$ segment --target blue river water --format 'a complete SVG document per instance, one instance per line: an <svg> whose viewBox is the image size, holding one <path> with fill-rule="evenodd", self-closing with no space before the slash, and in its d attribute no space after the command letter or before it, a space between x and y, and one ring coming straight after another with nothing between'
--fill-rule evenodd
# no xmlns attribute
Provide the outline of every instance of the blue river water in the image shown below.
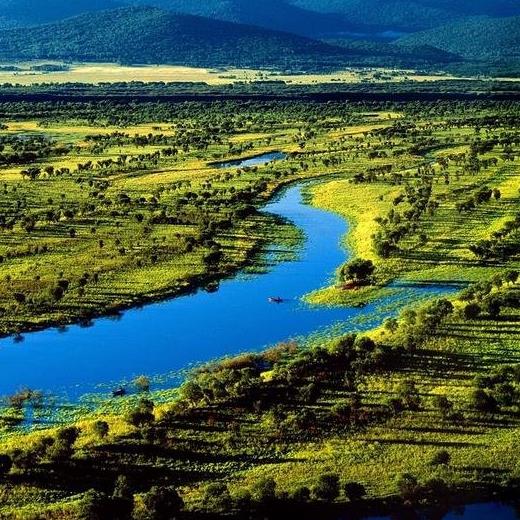
<svg viewBox="0 0 520 520"><path fill-rule="evenodd" d="M278 161L282 160L286 158L286 154L282 152L278 151L274 151L263 154L256 155L248 158L232 160L227 162L221 162L213 164L220 169L223 169L235 167L245 168L250 167L261 166L269 163L270 162Z"/></svg>
<svg viewBox="0 0 520 520"><path fill-rule="evenodd" d="M209 360L246 351L256 350L281 341L333 330L368 330L396 313L396 308L456 290L453 286L397 284L391 288L390 294L377 302L361 308L310 306L302 302L302 296L329 283L337 268L349 257L340 241L349 229L347 223L339 216L306 204L303 199L304 185L294 185L265 207L267 211L290 220L305 233L305 240L299 251L297 260L277 263L265 274L244 274L222 282L217 292L209 293L204 291L127 311L117 318L96 319L90 327L72 326L62 329L53 328L25 335L22 342L7 338L0 341L0 395L7 395L25 387L55 394L67 400L75 400L85 393L104 392L141 374L156 376L172 374ZM271 296L281 297L285 301L280 304L268 303Z"/></svg>
<svg viewBox="0 0 520 520"><path fill-rule="evenodd" d="M419 512L416 518L423 520L479 520L516 520L520 519L520 507L497 502L489 502L487 503L480 503L467 505L456 508L444 515L439 515L434 512L420 514ZM374 516L365 518L362 520L397 520L406 517L395 516ZM406 518L412 518L409 514ZM341 518L337 520L345 520L347 519Z"/></svg>

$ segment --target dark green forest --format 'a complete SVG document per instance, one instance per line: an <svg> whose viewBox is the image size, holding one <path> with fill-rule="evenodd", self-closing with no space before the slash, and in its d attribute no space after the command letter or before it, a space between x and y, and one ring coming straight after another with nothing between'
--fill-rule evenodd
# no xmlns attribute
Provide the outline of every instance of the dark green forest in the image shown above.
<svg viewBox="0 0 520 520"><path fill-rule="evenodd" d="M450 22L458 18L481 15L494 16L514 16L520 14L520 4L514 0L388 0L291 0L291 4L322 12L333 12L340 13L348 17L351 22L384 27L410 32L439 26Z"/></svg>
<svg viewBox="0 0 520 520"><path fill-rule="evenodd" d="M294 70L332 70L355 64L388 64L387 59L390 55L396 65L412 65L435 64L458 61L457 57L444 52L426 49L422 56L408 48L401 50L382 43L374 48L369 45L356 44L337 46L288 33L277 32L257 27L236 24L187 15L176 15L159 9L143 7L133 7L95 13L89 13L66 21L24 29L12 29L0 33L0 58L5 60L24 59L60 59L82 61L99 61L137 64L141 63L156 64L162 63L208 67L224 66L247 67L269 67Z"/></svg>
<svg viewBox="0 0 520 520"><path fill-rule="evenodd" d="M168 64L207 67L270 68L292 71L332 71L351 66L413 68L462 74L516 75L520 69L519 24L520 5L512 0L470 2L463 0L452 2L428 0L223 0L103 0L74 2L30 0L0 0L0 60L9 61L41 59L114 62L125 64Z"/></svg>
<svg viewBox="0 0 520 520"><path fill-rule="evenodd" d="M482 60L503 62L512 61L520 62L520 17L496 18L477 17L454 22L441 28L437 28L432 30L416 33L399 40L399 45L414 47L422 45L430 46L456 54L470 60Z"/></svg>

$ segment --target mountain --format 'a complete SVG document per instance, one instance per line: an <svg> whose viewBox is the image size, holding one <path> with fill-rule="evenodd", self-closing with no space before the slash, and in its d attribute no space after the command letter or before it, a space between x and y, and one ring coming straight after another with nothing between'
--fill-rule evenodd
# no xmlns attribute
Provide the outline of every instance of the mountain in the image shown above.
<svg viewBox="0 0 520 520"><path fill-rule="evenodd" d="M278 31L288 32L318 39L345 38L372 39L395 39L408 33L439 27L468 17L481 16L497 17L520 16L520 0L515 0L0 0L0 28L31 26L61 20L81 14L125 6L152 6L178 14L187 14L224 21L257 26Z"/></svg>
<svg viewBox="0 0 520 520"><path fill-rule="evenodd" d="M6 0L0 0L0 28L37 25L42 23L46 23L74 16L88 12L110 9L113 9L122 5L116 0Z"/></svg>
<svg viewBox="0 0 520 520"><path fill-rule="evenodd" d="M322 13L310 10L293 5L286 0L123 0L138 5L149 5L154 6L177 13L196 15L221 20L250 25L255 25L271 29L313 37L320 37L331 33L359 31L364 29L364 24L354 24L347 17L333 13Z"/></svg>
<svg viewBox="0 0 520 520"><path fill-rule="evenodd" d="M253 25L315 37L327 37L344 35L371 38L377 37L395 38L404 33L418 31L440 26L465 17L483 15L500 17L520 15L520 1L516 0L119 0L139 4L152 5L176 12Z"/></svg>
<svg viewBox="0 0 520 520"><path fill-rule="evenodd" d="M335 68L345 64L349 56L344 49L297 35L188 15L180 15L149 7L131 7L113 10L90 13L55 23L30 28L5 30L0 32L0 59L9 60L42 59L57 59L133 63L166 63L208 67L225 66L249 67L302 68L309 70Z"/></svg>
<svg viewBox="0 0 520 520"><path fill-rule="evenodd" d="M459 64L463 59L459 55L428 45L423 44L411 45L396 45L386 42L343 38L326 40L330 44L341 47L348 51L352 55L357 54L364 57L364 62L366 65L388 67L425 66L449 64L455 63Z"/></svg>
<svg viewBox="0 0 520 520"><path fill-rule="evenodd" d="M292 5L286 0L90 0L0 0L0 28L31 26L60 20L88 12L111 9L131 5L156 7L180 14L190 14L220 20L258 26L307 36L316 37L330 33L361 30L358 24L352 24L347 18L337 14L319 13Z"/></svg>
<svg viewBox="0 0 520 520"><path fill-rule="evenodd" d="M351 65L396 66L420 66L461 61L458 57L444 51L427 47L415 48L407 46L402 48L387 44L367 44L351 41L336 45L289 33L195 16L176 14L152 7L129 7L90 13L51 24L0 31L0 60L15 61L37 59L49 59L79 61L115 62L130 64L171 64L208 67L274 68L282 70L332 71Z"/></svg>
<svg viewBox="0 0 520 520"><path fill-rule="evenodd" d="M348 18L351 22L383 27L396 32L412 32L437 27L465 17L483 15L498 17L504 17L520 15L520 2L516 0L289 0L291 4L304 9L312 10L323 13L338 13Z"/></svg>
<svg viewBox="0 0 520 520"><path fill-rule="evenodd" d="M460 55L467 59L473 60L509 63L513 62L520 63L520 17L495 18L483 17L475 17L461 20L428 31L420 32L402 38L397 43L401 48L425 45L431 46Z"/></svg>

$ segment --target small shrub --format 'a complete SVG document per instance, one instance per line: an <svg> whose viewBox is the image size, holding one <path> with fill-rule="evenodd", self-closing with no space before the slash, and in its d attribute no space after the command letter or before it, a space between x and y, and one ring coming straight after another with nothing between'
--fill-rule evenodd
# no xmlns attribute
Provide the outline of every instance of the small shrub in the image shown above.
<svg viewBox="0 0 520 520"><path fill-rule="evenodd" d="M451 462L451 457L448 451L444 450L439 450L433 457L431 461L431 464L435 466L442 465L447 465Z"/></svg>
<svg viewBox="0 0 520 520"><path fill-rule="evenodd" d="M364 498L367 493L365 488L362 484L355 482L347 482L344 487L344 491L346 496L351 502L355 502L360 500Z"/></svg>
<svg viewBox="0 0 520 520"><path fill-rule="evenodd" d="M340 487L339 476L335 474L322 474L319 478L316 484L313 489L313 493L315 497L319 499L324 500L331 502L335 500L339 497L340 493Z"/></svg>

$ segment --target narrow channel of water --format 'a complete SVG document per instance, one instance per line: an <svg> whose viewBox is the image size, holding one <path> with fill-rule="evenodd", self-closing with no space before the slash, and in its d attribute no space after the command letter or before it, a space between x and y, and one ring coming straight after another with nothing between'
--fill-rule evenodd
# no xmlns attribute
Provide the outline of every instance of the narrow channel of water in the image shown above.
<svg viewBox="0 0 520 520"><path fill-rule="evenodd" d="M23 342L8 338L0 341L0 395L6 395L26 387L56 394L65 399L75 400L85 393L96 391L109 392L113 386L141 374L156 376L182 370L199 363L249 350L259 350L270 344L329 330L369 330L407 304L454 291L455 287L439 285L395 285L386 297L363 308L341 308L311 307L301 302L302 296L329 283L337 267L349 256L341 245L341 239L349 229L346 222L337 215L305 204L302 193L303 185L289 187L277 200L265 206L265 210L290 220L305 233L306 239L299 252L297 261L286 261L274 266L268 273L259 275L243 275L222 282L218 292L208 293L203 291L125 312L120 318L97 319L91 327L71 326L63 330L53 328L25 335ZM272 296L283 298L283 303L277 304L267 301Z"/></svg>
<svg viewBox="0 0 520 520"><path fill-rule="evenodd" d="M248 158L243 159L231 160L232 161L214 163L213 166L220 169L233 168L231 167L240 168L248 168L265 165L272 162L283 160L288 156L284 153L279 151L274 151L263 154L256 155Z"/></svg>
<svg viewBox="0 0 520 520"><path fill-rule="evenodd" d="M414 517L413 513L406 516L392 515L394 516L376 516L366 517L361 520L396 520L403 519L412 520L413 518L420 520L520 520L520 507L498 502L490 502L488 503L481 503L473 504L457 507L446 513L433 510L429 512L419 513ZM346 520L344 517L337 520Z"/></svg>

